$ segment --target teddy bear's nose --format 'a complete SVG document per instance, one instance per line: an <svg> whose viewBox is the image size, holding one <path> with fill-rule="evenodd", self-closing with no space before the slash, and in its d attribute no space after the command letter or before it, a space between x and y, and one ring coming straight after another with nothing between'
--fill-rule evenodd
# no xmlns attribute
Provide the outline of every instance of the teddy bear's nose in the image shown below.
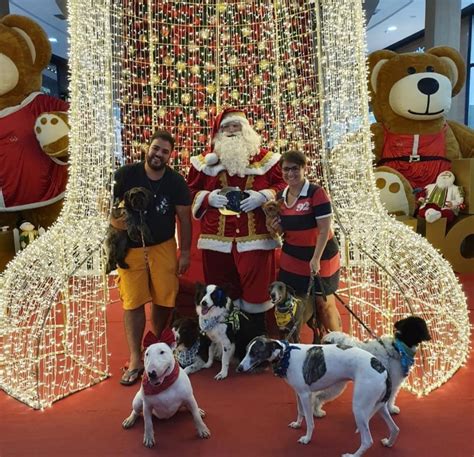
<svg viewBox="0 0 474 457"><path fill-rule="evenodd" d="M435 93L437 92L439 88L439 84L437 80L436 79L427 77L428 78L423 78L419 80L417 84L418 88L422 93L426 95L430 95Z"/></svg>

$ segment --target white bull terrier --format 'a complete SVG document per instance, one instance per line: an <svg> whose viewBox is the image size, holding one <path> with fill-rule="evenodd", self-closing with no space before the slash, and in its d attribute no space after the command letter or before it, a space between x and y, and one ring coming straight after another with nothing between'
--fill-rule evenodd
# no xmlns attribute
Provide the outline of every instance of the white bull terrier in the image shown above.
<svg viewBox="0 0 474 457"><path fill-rule="evenodd" d="M144 435L143 444L147 447L153 447L155 443L152 418L152 414L161 419L171 418L182 406L186 407L191 413L200 438L209 438L211 434L203 419L205 412L199 408L193 394L192 386L188 376L175 360L172 350L166 343L156 343L149 346L145 353L144 364L145 369L142 384L133 401L131 414L123 421L122 426L126 429L131 428L142 412L144 419Z"/></svg>

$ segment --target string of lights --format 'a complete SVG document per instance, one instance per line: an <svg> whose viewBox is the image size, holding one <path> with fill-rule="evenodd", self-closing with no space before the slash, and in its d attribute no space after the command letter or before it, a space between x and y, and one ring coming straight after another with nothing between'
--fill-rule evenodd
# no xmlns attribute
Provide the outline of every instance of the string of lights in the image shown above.
<svg viewBox="0 0 474 457"><path fill-rule="evenodd" d="M111 66L112 58L112 38L110 26L110 2L106 0L82 0L69 3L70 34L71 102L69 118L71 124L69 178L63 210L57 222L42 236L17 255L0 278L0 387L7 393L35 409L43 409L59 399L99 382L108 376L108 361L105 308L108 301L106 277L101 266L101 247L107 226L106 212L109 205L114 149Z"/></svg>
<svg viewBox="0 0 474 457"><path fill-rule="evenodd" d="M323 183L331 195L344 262L342 294L362 320L380 334L392 331L393 322L411 313L426 319L433 341L424 345L405 387L419 395L427 394L447 381L468 358L470 330L466 299L450 266L428 242L387 215L379 200L372 169L371 141L369 127L364 22L360 0L187 1L77 0L70 2L71 68L71 141L70 175L64 209L55 225L14 259L0 278L0 388L34 408L43 408L56 400L105 379L108 371L105 308L108 296L100 249L106 230L113 171L116 165L139 160L155 127L166 127L176 137L178 146L172 164L186 175L190 156L204 151L208 146L209 131L216 114L226 105L243 107L268 148L281 152L296 147L310 157L310 177ZM352 323L351 330L356 336L365 337L357 323Z"/></svg>
<svg viewBox="0 0 474 457"><path fill-rule="evenodd" d="M122 163L137 160L145 149L154 124L167 128L176 136L178 147L173 164L183 175L187 173L190 155L202 153L208 146L209 131L216 114L226 105L242 107L268 147L278 152L294 148L301 150L311 159L310 177L323 183L329 190L336 213L336 222L344 256L342 294L359 316L379 334L391 332L395 321L409 314L419 315L427 320L433 339L431 343L425 344L405 387L419 395L426 394L448 380L466 360L469 348L469 326L466 299L450 266L428 242L387 215L379 200L372 170L371 141L368 120L368 104L364 20L360 0L337 1L333 0L307 1L285 0L263 1L146 1L126 0L116 17L122 26L119 41L125 44L120 62L126 76L120 78L120 105L124 123ZM351 333L363 338L367 337L359 325L351 322Z"/></svg>

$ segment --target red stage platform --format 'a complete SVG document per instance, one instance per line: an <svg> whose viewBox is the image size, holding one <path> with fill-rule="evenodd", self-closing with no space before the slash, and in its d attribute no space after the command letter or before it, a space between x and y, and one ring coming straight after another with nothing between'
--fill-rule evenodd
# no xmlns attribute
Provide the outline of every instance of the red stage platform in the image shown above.
<svg viewBox="0 0 474 457"><path fill-rule="evenodd" d="M295 400L292 392L285 382L275 377L269 372L253 375L237 374L232 370L228 379L219 382L212 379L219 369L216 365L191 376L197 402L207 413L206 422L212 433L210 440L201 440L197 437L190 414L184 411L169 421L155 421L156 447L150 450L142 446L143 420L139 421L132 430L123 430L120 423L129 414L132 400L138 387L124 387L119 384L120 368L127 359L120 302L112 302L108 310L109 347L112 377L98 385L55 403L52 408L42 411L35 411L0 392L1 425L0 430L0 457L55 456L79 457L160 456L253 457L314 456L329 457L355 451L359 445L351 410L351 389L347 390L339 399L327 407L328 417L317 421L312 442L306 447L296 442L302 432L287 427L288 423L296 418ZM418 398L405 392L401 392L398 403L402 413L394 418L401 429L395 448L387 449L382 447L379 440L386 435L385 425L377 416L370 424L375 445L366 453L366 457L466 457L474 455L474 395L472 387L474 376L474 361L472 356L466 366L459 370L449 382L426 397ZM460 277L469 299L470 310L474 309L474 274Z"/></svg>

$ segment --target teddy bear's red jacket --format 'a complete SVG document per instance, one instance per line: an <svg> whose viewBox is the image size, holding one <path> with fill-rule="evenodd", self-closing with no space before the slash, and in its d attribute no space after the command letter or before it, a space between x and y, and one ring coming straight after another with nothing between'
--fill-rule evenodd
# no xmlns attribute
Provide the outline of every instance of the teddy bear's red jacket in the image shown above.
<svg viewBox="0 0 474 457"><path fill-rule="evenodd" d="M5 108L0 111L0 212L2 207L10 210L28 208L33 208L55 202L63 196L67 180L67 167L59 161L55 161L43 152L35 136L34 127L37 117L44 112L61 111L68 111L68 104L62 100L40 93L32 93L19 105Z"/></svg>

